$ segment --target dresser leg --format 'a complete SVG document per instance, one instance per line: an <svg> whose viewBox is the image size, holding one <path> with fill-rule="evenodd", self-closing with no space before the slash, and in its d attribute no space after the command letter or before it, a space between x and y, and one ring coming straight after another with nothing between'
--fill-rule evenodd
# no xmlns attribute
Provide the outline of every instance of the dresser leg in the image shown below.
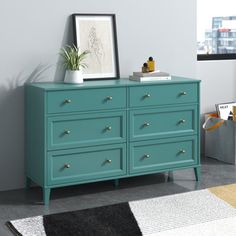
<svg viewBox="0 0 236 236"><path fill-rule="evenodd" d="M170 181L173 181L174 180L173 171L168 171L167 176L168 176L167 179L168 183Z"/></svg>
<svg viewBox="0 0 236 236"><path fill-rule="evenodd" d="M201 168L199 167L195 167L194 170L196 181L200 181L201 177Z"/></svg>
<svg viewBox="0 0 236 236"><path fill-rule="evenodd" d="M50 196L51 189L49 188L43 188L43 195L44 205L48 205L49 204Z"/></svg>
<svg viewBox="0 0 236 236"><path fill-rule="evenodd" d="M25 185L26 189L29 189L31 185L31 179L27 177L26 178L25 182L26 180Z"/></svg>
<svg viewBox="0 0 236 236"><path fill-rule="evenodd" d="M114 186L117 187L119 186L119 179L115 179L114 182Z"/></svg>

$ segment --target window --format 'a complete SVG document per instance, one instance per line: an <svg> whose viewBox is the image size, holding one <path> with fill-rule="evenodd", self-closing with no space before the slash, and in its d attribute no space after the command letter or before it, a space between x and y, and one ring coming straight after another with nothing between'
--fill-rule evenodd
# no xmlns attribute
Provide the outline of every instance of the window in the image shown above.
<svg viewBox="0 0 236 236"><path fill-rule="evenodd" d="M198 60L209 60L236 59L236 0L197 0L197 56Z"/></svg>

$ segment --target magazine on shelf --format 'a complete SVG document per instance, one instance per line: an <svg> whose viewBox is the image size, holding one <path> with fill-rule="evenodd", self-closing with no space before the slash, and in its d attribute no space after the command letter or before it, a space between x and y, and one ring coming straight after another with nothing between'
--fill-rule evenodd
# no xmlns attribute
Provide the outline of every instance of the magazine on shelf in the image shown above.
<svg viewBox="0 0 236 236"><path fill-rule="evenodd" d="M230 102L226 103L216 104L216 110L218 114L219 118L226 120L233 120L233 106L236 106L236 103L234 102Z"/></svg>

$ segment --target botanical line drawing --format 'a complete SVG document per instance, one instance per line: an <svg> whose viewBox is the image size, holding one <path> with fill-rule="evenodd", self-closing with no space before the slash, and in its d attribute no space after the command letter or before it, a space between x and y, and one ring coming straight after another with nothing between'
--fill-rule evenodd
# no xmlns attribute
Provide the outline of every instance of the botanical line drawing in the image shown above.
<svg viewBox="0 0 236 236"><path fill-rule="evenodd" d="M88 48L91 53L91 56L94 56L96 61L99 65L100 69L101 68L104 61L105 53L104 48L102 42L98 37L97 34L96 29L94 26L90 28L88 38Z"/></svg>

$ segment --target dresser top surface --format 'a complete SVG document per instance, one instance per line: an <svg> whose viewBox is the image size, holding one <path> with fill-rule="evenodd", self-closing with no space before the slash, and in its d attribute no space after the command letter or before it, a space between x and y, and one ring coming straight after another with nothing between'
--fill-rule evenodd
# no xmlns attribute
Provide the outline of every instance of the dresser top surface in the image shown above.
<svg viewBox="0 0 236 236"><path fill-rule="evenodd" d="M163 84L187 83L198 83L201 81L199 80L187 78L182 77L172 76L171 80L156 81L140 82L136 81L132 81L128 79L108 80L85 81L83 84L67 84L63 82L39 82L27 83L28 86L31 86L39 88L45 90L54 90L75 89L80 89L106 87L112 87L141 86Z"/></svg>

